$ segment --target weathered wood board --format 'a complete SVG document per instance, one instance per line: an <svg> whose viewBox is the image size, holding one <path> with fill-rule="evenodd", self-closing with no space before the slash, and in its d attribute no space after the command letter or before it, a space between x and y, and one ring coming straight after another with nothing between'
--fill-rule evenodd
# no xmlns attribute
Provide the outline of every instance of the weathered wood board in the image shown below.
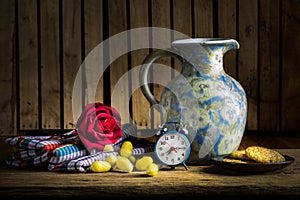
<svg viewBox="0 0 300 200"><path fill-rule="evenodd" d="M297 45L300 39L299 28L299 0L251 0L247 1L229 0L169 0L165 1L147 0L138 1L134 0L89 0L85 1L69 0L64 1L54 0L37 1L33 0L14 1L1 0L0 33L1 37L0 78L1 86L0 111L0 135L13 135L23 131L37 131L42 129L61 130L72 129L84 105L96 101L104 102L117 108L120 112L124 123L132 121L136 123L139 129L147 129L156 128L161 123L160 114L153 110L139 88L134 87L138 85L138 74L136 70L146 56L156 48L166 48L174 40L182 37L171 32L178 31L189 37L211 37L234 38L240 43L240 50L228 52L224 58L225 72L241 83L245 90L248 98L247 130L256 131L299 132L298 113L300 112L299 95L300 88ZM125 34L119 43L106 46L98 54L97 47L109 38L131 29L157 27L171 31L162 35L150 31L142 36ZM163 79L166 83L176 75L172 69L179 71L181 67L177 61L170 58L162 58L156 62L170 67L170 73L163 74L156 68L149 73L149 81L154 82ZM154 84L150 88L158 100L164 85ZM104 72L103 68L111 61L110 67ZM139 45L147 47L130 51ZM116 89L119 93L117 98L112 96ZM74 88L75 80L79 80L78 85ZM74 90L78 90L75 97L72 96ZM76 109L72 106L76 97ZM126 51L122 56L118 53ZM98 77L101 71L103 76ZM95 91L89 90L96 87Z"/></svg>

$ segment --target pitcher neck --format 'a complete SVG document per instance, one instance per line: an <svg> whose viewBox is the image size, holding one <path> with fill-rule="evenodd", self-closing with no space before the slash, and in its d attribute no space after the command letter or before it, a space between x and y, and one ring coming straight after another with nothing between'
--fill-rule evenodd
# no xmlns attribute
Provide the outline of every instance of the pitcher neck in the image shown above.
<svg viewBox="0 0 300 200"><path fill-rule="evenodd" d="M223 65L223 55L230 50L237 49L240 47L237 41L233 39L211 38L193 38L191 39L187 39L175 41L171 44L180 53L183 58L193 66L198 71L202 74L218 74L224 72Z"/></svg>

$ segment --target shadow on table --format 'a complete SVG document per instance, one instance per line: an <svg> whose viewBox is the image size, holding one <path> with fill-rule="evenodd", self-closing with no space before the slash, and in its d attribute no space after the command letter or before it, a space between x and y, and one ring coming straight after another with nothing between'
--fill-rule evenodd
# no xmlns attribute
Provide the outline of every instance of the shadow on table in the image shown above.
<svg viewBox="0 0 300 200"><path fill-rule="evenodd" d="M280 170L269 172L254 172L248 171L250 172L236 171L232 170L223 168L219 166L215 165L212 165L205 168L201 169L201 172L212 174L224 175L231 176L243 176L254 175L271 174L277 174L283 172Z"/></svg>

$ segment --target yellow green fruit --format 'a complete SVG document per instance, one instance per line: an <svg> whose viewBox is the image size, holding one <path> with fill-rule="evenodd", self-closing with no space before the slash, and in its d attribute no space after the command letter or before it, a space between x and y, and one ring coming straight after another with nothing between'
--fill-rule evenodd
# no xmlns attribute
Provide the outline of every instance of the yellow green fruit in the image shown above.
<svg viewBox="0 0 300 200"><path fill-rule="evenodd" d="M119 169L124 172L127 172L128 173L133 171L133 165L128 158L120 156L117 156L116 166L118 170Z"/></svg>
<svg viewBox="0 0 300 200"><path fill-rule="evenodd" d="M130 156L129 159L133 165L135 163L136 159L134 156Z"/></svg>
<svg viewBox="0 0 300 200"><path fill-rule="evenodd" d="M137 160L135 166L137 170L145 171L148 167L149 165L153 163L153 161L152 157L148 156L143 156L143 157Z"/></svg>
<svg viewBox="0 0 300 200"><path fill-rule="evenodd" d="M111 166L109 162L105 161L94 161L91 166L90 169L94 172L106 172L110 170L111 168Z"/></svg>
<svg viewBox="0 0 300 200"><path fill-rule="evenodd" d="M150 176L154 176L158 173L159 169L159 168L155 163L151 163L148 167L146 171L146 174Z"/></svg>
<svg viewBox="0 0 300 200"><path fill-rule="evenodd" d="M111 145L105 145L103 151L106 152L113 152L114 151L114 147Z"/></svg>
<svg viewBox="0 0 300 200"><path fill-rule="evenodd" d="M123 142L123 143L121 147L121 150L123 148L131 150L133 150L133 146L131 142L130 141L127 141Z"/></svg>
<svg viewBox="0 0 300 200"><path fill-rule="evenodd" d="M120 154L121 156L129 158L132 154L132 150L126 149L120 149Z"/></svg>
<svg viewBox="0 0 300 200"><path fill-rule="evenodd" d="M133 146L131 142L129 141L125 141L122 145L120 150L120 154L121 156L129 158L132 154Z"/></svg>
<svg viewBox="0 0 300 200"><path fill-rule="evenodd" d="M106 158L106 160L109 164L110 162L111 167L114 167L116 163L117 159L117 157L115 155L111 154Z"/></svg>

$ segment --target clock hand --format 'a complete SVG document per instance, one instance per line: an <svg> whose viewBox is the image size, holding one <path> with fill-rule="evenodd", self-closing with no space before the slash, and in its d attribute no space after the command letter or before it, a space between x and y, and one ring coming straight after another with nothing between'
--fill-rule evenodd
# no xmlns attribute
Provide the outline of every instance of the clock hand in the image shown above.
<svg viewBox="0 0 300 200"><path fill-rule="evenodd" d="M172 147L167 151L164 153L167 154L167 155L171 153L171 151L175 151L176 154L177 152L176 148Z"/></svg>
<svg viewBox="0 0 300 200"><path fill-rule="evenodd" d="M176 154L177 152L176 148L175 148L169 144L166 140L164 140L169 147L170 145L170 151L175 151Z"/></svg>
<svg viewBox="0 0 300 200"><path fill-rule="evenodd" d="M169 155L171 153L172 149L171 147L169 150L164 153L165 154Z"/></svg>
<svg viewBox="0 0 300 200"><path fill-rule="evenodd" d="M172 147L171 146L171 150L175 151L176 154L177 152L176 148Z"/></svg>
<svg viewBox="0 0 300 200"><path fill-rule="evenodd" d="M175 147L176 150L185 149L187 147Z"/></svg>
<svg viewBox="0 0 300 200"><path fill-rule="evenodd" d="M165 139L164 141L165 143L172 148L172 147Z"/></svg>

